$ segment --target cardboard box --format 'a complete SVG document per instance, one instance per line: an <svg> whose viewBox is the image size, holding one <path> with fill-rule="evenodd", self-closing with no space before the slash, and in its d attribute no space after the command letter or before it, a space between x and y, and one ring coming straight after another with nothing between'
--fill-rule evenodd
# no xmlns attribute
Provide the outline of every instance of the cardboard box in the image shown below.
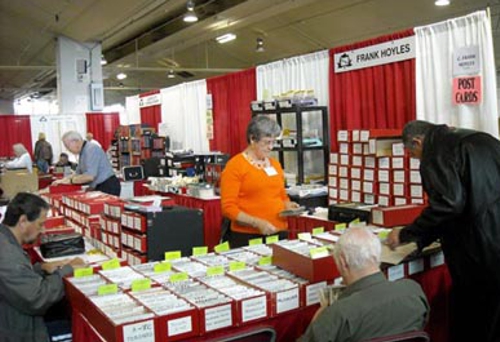
<svg viewBox="0 0 500 342"><path fill-rule="evenodd" d="M409 205L396 206L383 208L372 208L372 223L376 225L387 227L403 226L412 223L420 214L425 207L424 205L418 205L413 204Z"/></svg>
<svg viewBox="0 0 500 342"><path fill-rule="evenodd" d="M0 186L3 191L3 197L10 199L14 197L17 193L22 192L35 192L39 190L38 181L38 177L36 173L30 173L25 170L6 170L5 173L0 176Z"/></svg>

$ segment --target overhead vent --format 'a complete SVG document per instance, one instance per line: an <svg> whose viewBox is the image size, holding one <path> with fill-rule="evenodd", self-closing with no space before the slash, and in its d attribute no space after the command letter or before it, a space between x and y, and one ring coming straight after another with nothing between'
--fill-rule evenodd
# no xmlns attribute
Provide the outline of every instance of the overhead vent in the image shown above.
<svg viewBox="0 0 500 342"><path fill-rule="evenodd" d="M187 71L177 71L176 74L177 75L183 78L191 78L195 76L195 75Z"/></svg>

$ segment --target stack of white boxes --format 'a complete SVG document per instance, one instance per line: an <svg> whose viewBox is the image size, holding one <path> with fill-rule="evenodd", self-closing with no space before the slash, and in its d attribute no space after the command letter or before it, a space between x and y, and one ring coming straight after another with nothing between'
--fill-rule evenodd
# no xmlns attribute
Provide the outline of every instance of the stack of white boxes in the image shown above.
<svg viewBox="0 0 500 342"><path fill-rule="evenodd" d="M372 129L370 130L340 130L337 135L339 151L330 154L329 175L329 203L357 202L387 206L410 204L420 204L425 203L426 199L422 186L419 170L419 160L412 158L405 152L401 137L401 130L387 129Z"/></svg>

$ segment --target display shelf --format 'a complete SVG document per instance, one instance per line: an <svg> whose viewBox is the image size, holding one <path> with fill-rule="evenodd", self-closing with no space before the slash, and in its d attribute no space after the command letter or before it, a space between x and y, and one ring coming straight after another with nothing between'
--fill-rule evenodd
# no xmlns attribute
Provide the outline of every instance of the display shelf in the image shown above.
<svg viewBox="0 0 500 342"><path fill-rule="evenodd" d="M252 110L252 116L259 115L268 115L280 125L283 131L282 139L278 140L276 144L273 148L272 154L279 160L286 173L294 173L297 175L296 180L298 184L302 184L320 181L326 185L328 170L328 157L330 149L329 144L330 140L329 135L329 128L327 107L321 106L293 106L289 108L278 108L270 109Z"/></svg>

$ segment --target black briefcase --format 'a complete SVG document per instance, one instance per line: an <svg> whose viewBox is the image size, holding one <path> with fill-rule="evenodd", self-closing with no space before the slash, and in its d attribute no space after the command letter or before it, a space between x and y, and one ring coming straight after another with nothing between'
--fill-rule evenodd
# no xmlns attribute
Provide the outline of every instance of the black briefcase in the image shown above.
<svg viewBox="0 0 500 342"><path fill-rule="evenodd" d="M368 205L361 203L342 203L340 204L333 204L328 207L328 219L332 221L347 223L351 222L356 219L358 219L367 223L371 223L371 209L375 205Z"/></svg>
<svg viewBox="0 0 500 342"><path fill-rule="evenodd" d="M50 258L74 255L81 254L85 252L85 248L83 235L74 233L76 234L60 234L48 235L42 236L40 248L43 258Z"/></svg>

